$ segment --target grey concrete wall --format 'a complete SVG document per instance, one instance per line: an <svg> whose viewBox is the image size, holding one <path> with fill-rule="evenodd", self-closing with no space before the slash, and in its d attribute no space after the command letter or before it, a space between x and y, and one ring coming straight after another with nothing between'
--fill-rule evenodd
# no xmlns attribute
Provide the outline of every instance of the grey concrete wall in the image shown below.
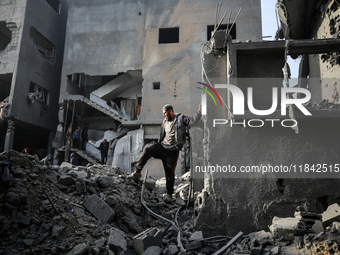
<svg viewBox="0 0 340 255"><path fill-rule="evenodd" d="M315 102L320 103L323 99L327 99L331 102L333 101L332 97L335 88L338 92L340 89L340 79L339 64L332 64L331 62L332 56L331 58L332 53L335 56L339 54L326 52L323 54L309 55L310 76L309 86L312 94L312 98L311 102L314 103ZM311 30L311 38L316 38L320 39L327 38L339 38L339 31L340 21L338 20L338 16L340 13L340 9L337 3L331 0L324 5L324 12L327 12L327 15L321 15L318 13L316 20L312 29ZM323 57L327 57L328 59L324 61ZM337 100L336 103L340 103Z"/></svg>
<svg viewBox="0 0 340 255"><path fill-rule="evenodd" d="M16 75L16 64L18 59L19 51L21 43L22 27L24 22L24 16L26 8L26 0L22 0L14 2L10 0L5 0L0 2L0 21L5 21L8 25L11 24L9 29L11 30L12 34L12 39L9 45L7 45L6 49L0 52L0 74L13 73ZM13 82L16 79L12 79Z"/></svg>
<svg viewBox="0 0 340 255"><path fill-rule="evenodd" d="M16 76L12 86L11 95L12 99L11 103L10 114L14 115L18 120L51 130L56 129L58 105L60 77L63 55L65 30L67 15L67 0L61 1L61 10L60 15L56 13L46 1L42 0L35 1L28 0L25 13L21 14L25 17L22 27L22 34L20 52L18 60L16 64ZM52 64L45 59L41 57L38 50L30 36L30 27L35 27L43 36L55 45L57 52L55 64ZM26 95L28 95L31 81L36 83L43 88L49 91L49 102L46 111L42 111L42 106L40 102L31 103Z"/></svg>
<svg viewBox="0 0 340 255"><path fill-rule="evenodd" d="M67 91L66 75L77 73L84 73L88 75L115 75L120 72L124 72L131 70L141 69L143 53L144 33L144 24L145 14L139 1L127 0L129 1L119 1L99 0L94 2L90 0L70 0L65 52L62 76L61 93Z"/></svg>
<svg viewBox="0 0 340 255"><path fill-rule="evenodd" d="M146 11L144 57L143 68L143 94L148 96L143 97L143 103L142 120L155 119L161 118L161 108L166 103L170 103L174 105L175 111L190 115L194 114L201 99L201 94L195 83L201 81L201 61L200 57L201 47L207 41L207 25L211 25L215 23L216 4L221 1L186 1L182 0L172 1L158 1L156 6L153 1L147 2ZM234 19L241 5L243 9L237 21L237 40L261 40L262 33L261 28L261 10L260 1L229 1L223 5L220 16L226 11L232 11L232 20ZM167 44L158 44L159 28L167 28L170 27L179 27L179 43ZM160 90L153 90L153 82L160 82ZM228 15L223 24L228 23ZM154 100L158 98L162 100Z"/></svg>

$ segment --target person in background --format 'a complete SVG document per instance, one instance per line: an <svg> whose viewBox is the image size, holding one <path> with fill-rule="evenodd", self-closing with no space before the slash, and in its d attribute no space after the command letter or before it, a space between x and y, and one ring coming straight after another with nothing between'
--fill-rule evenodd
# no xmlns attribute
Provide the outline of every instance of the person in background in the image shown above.
<svg viewBox="0 0 340 255"><path fill-rule="evenodd" d="M79 135L78 130L77 128L73 134L72 133L73 139L73 148L78 148L79 144Z"/></svg>
<svg viewBox="0 0 340 255"><path fill-rule="evenodd" d="M79 161L75 153L71 153L70 159L70 163L74 165L74 166L78 166L79 165Z"/></svg>
<svg viewBox="0 0 340 255"><path fill-rule="evenodd" d="M109 147L109 144L105 138L102 143L101 143L99 147L101 154L101 162L102 164L106 164L107 160L108 151Z"/></svg>
<svg viewBox="0 0 340 255"><path fill-rule="evenodd" d="M22 153L26 154L24 155L29 155L30 153L30 148L27 148L23 149Z"/></svg>

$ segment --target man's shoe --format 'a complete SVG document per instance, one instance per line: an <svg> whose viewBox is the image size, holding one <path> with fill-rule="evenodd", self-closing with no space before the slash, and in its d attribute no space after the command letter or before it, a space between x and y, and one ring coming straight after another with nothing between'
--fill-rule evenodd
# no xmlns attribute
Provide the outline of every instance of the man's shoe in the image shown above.
<svg viewBox="0 0 340 255"><path fill-rule="evenodd" d="M127 176L127 178L135 181L138 182L141 176L141 173L139 173L135 171L133 173Z"/></svg>
<svg viewBox="0 0 340 255"><path fill-rule="evenodd" d="M172 195L166 195L163 199L165 203L170 204L171 204L173 199L172 200Z"/></svg>

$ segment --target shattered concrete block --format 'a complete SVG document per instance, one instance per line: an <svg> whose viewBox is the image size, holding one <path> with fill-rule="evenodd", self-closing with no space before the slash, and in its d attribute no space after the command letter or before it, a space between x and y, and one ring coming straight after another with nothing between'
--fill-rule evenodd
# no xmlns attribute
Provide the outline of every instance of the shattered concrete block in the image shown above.
<svg viewBox="0 0 340 255"><path fill-rule="evenodd" d="M262 245L268 242L272 242L273 237L272 233L261 230L263 231L254 232L249 234L250 239L253 240L258 240L261 245L262 243Z"/></svg>
<svg viewBox="0 0 340 255"><path fill-rule="evenodd" d="M97 178L96 181L96 182L98 186L99 187L104 189L109 187L112 183L112 178L107 176L101 176Z"/></svg>
<svg viewBox="0 0 340 255"><path fill-rule="evenodd" d="M275 247L271 249L271 254L274 255L279 255L280 253L280 247L278 246Z"/></svg>
<svg viewBox="0 0 340 255"><path fill-rule="evenodd" d="M317 233L324 232L324 228L322 222L320 220L316 220L312 228L312 230L313 232L319 234Z"/></svg>
<svg viewBox="0 0 340 255"><path fill-rule="evenodd" d="M168 250L169 254L172 255L177 255L179 252L179 250L177 246L175 245L169 245Z"/></svg>
<svg viewBox="0 0 340 255"><path fill-rule="evenodd" d="M80 255L86 253L88 251L89 247L87 243L82 243L77 245L68 253L66 254L68 255Z"/></svg>
<svg viewBox="0 0 340 255"><path fill-rule="evenodd" d="M126 252L127 250L127 243L125 239L126 235L124 232L116 228L112 227L110 230L110 235L108 239L108 245L110 250L117 254L118 253L122 250Z"/></svg>
<svg viewBox="0 0 340 255"><path fill-rule="evenodd" d="M331 224L332 222L337 221L339 222L340 220L340 206L336 203L333 204L328 206L327 210L323 213L322 212L322 216L323 226L325 227Z"/></svg>
<svg viewBox="0 0 340 255"><path fill-rule="evenodd" d="M88 173L85 171L80 171L72 170L67 173L75 175L77 179L83 179L88 178Z"/></svg>
<svg viewBox="0 0 340 255"><path fill-rule="evenodd" d="M133 245L134 249L137 254L141 254L149 247L153 246L157 246L161 247L162 245L163 232L159 229L155 227L154 228L150 228L140 233L133 237Z"/></svg>
<svg viewBox="0 0 340 255"><path fill-rule="evenodd" d="M195 241L202 240L203 238L203 232L201 231L197 231L195 232L190 236L189 241Z"/></svg>
<svg viewBox="0 0 340 255"><path fill-rule="evenodd" d="M156 180L152 178L149 176L148 176L147 180L146 178L145 186L147 189L152 190L155 188L156 184Z"/></svg>
<svg viewBox="0 0 340 255"><path fill-rule="evenodd" d="M68 175L63 175L61 176L60 177L58 181L59 183L60 184L64 186L70 186L74 184L75 184L75 179Z"/></svg>
<svg viewBox="0 0 340 255"><path fill-rule="evenodd" d="M53 183L55 183L55 185L58 181L58 175L56 171L50 171L47 175L46 173L46 178Z"/></svg>
<svg viewBox="0 0 340 255"><path fill-rule="evenodd" d="M305 224L301 221L298 219L290 217L286 218L280 218L275 216L272 221L272 225L268 227L275 238L282 237L288 238L289 234L296 235L303 233L306 229Z"/></svg>
<svg viewBox="0 0 340 255"><path fill-rule="evenodd" d="M161 247L156 246L152 246L148 248L147 249L146 251L141 254L143 255L158 255L162 254L162 250L163 251Z"/></svg>
<svg viewBox="0 0 340 255"><path fill-rule="evenodd" d="M338 222L333 222L330 226L330 231L331 233L340 234L340 223Z"/></svg>
<svg viewBox="0 0 340 255"><path fill-rule="evenodd" d="M175 203L181 206L184 206L186 204L184 200L180 197L177 197Z"/></svg>
<svg viewBox="0 0 340 255"><path fill-rule="evenodd" d="M58 238L65 227L64 226L54 225L52 229L52 237L54 238Z"/></svg>
<svg viewBox="0 0 340 255"><path fill-rule="evenodd" d="M78 179L76 182L76 190L78 194L83 193L87 192L86 191L86 185L84 180L82 179Z"/></svg>
<svg viewBox="0 0 340 255"><path fill-rule="evenodd" d="M60 166L60 168L64 170L68 170L73 168L73 165L67 162L63 162Z"/></svg>
<svg viewBox="0 0 340 255"><path fill-rule="evenodd" d="M96 194L97 192L95 188L95 187L88 185L87 184L87 188L86 186L88 192L91 194Z"/></svg>
<svg viewBox="0 0 340 255"><path fill-rule="evenodd" d="M110 208L111 207L107 204L100 198L96 195L93 195L89 197L83 205L89 212L99 220L103 221L101 222L106 222L110 220L113 216L114 218L115 212Z"/></svg>

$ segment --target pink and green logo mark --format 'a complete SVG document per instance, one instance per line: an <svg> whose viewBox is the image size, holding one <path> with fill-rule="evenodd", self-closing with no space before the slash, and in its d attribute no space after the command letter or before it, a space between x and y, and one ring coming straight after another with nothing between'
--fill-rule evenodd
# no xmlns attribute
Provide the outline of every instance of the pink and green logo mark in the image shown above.
<svg viewBox="0 0 340 255"><path fill-rule="evenodd" d="M201 100L202 108L202 115L206 115L207 111L207 108L206 95L207 94L212 98L215 104L216 107L217 105L217 103L214 96L213 95L210 91L204 88L198 87L197 88L205 92L207 93L205 94L203 92ZM202 85L206 87L212 91L217 97L222 107L222 101L220 96L215 89L211 86L207 84L199 82L197 82L197 83Z"/></svg>
<svg viewBox="0 0 340 255"><path fill-rule="evenodd" d="M222 107L222 101L219 95L215 89L211 86L207 84L199 82L197 82L197 83L202 85L210 89L217 97ZM206 92L213 100L215 104L215 106L217 105L216 101L214 97L211 92L210 92L206 89L199 87L197 87L197 88Z"/></svg>

